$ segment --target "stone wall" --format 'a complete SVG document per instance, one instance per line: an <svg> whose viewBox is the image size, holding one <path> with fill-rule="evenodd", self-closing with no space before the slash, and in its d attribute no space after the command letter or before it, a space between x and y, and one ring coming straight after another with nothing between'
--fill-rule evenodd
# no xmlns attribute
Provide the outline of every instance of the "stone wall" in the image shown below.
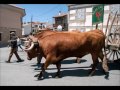
<svg viewBox="0 0 120 90"><path fill-rule="evenodd" d="M17 28L10 28L4 27L0 27L1 38L0 45L0 46L4 46L5 44L5 47L8 43L9 38L10 40L10 31L15 31L17 36L23 37L22 36L22 30Z"/></svg>

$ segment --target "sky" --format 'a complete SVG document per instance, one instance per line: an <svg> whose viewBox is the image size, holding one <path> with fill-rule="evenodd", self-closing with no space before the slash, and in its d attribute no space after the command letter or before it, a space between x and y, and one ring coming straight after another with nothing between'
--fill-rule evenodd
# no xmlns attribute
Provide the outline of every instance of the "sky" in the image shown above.
<svg viewBox="0 0 120 90"><path fill-rule="evenodd" d="M61 11L63 13L67 13L68 12L68 8L66 4L16 4L16 6L20 7L25 9L26 14L23 18L23 22L31 22L31 18L32 16L32 21L47 22L53 22L54 21L53 17L57 15L58 15L59 11Z"/></svg>

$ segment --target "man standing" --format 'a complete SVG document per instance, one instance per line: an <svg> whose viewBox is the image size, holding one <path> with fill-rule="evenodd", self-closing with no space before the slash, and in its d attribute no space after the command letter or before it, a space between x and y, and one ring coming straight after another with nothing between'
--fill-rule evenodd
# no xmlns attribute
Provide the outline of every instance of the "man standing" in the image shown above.
<svg viewBox="0 0 120 90"><path fill-rule="evenodd" d="M10 63L11 58L13 54L14 53L18 60L17 62L23 62L25 60L22 60L19 56L17 52L17 46L18 48L17 43L17 38L14 32L11 33L11 38L10 42L11 44L11 48L9 56L8 61L5 62Z"/></svg>
<svg viewBox="0 0 120 90"><path fill-rule="evenodd" d="M62 26L60 25L58 25L57 29L58 31L62 31Z"/></svg>

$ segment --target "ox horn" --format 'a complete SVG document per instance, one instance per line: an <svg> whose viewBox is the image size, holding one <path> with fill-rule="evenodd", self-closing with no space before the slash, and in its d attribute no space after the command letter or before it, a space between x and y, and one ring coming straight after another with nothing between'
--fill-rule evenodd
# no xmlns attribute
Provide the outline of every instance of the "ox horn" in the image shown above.
<svg viewBox="0 0 120 90"><path fill-rule="evenodd" d="M32 49L34 47L34 43L32 42L30 43L32 43L30 47L28 49L24 49L24 51L28 51Z"/></svg>

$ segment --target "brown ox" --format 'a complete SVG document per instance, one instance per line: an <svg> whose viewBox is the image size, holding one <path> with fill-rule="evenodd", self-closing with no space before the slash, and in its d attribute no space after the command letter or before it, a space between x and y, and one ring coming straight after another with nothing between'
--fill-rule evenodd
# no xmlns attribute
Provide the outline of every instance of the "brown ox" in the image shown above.
<svg viewBox="0 0 120 90"><path fill-rule="evenodd" d="M52 31L48 29L44 30L42 30L38 33L33 36L36 38L40 38L38 39L45 37L45 36L57 33L79 33L81 32L77 30L69 31L71 32L65 31L60 32L56 31ZM28 60L32 60L30 59L37 57L37 64L40 64L42 57L37 51L32 51L31 57L30 55L28 58ZM26 48L30 47L31 41L32 40L29 41L28 39L29 42L26 46ZM80 58L77 58L75 62L79 62L80 60Z"/></svg>
<svg viewBox="0 0 120 90"><path fill-rule="evenodd" d="M32 58L32 53L29 53L35 51L35 52L39 52L41 56L45 57L46 61L45 62L42 66L41 68L42 70L39 75L38 78L38 80L43 79L43 76L45 71L50 64L56 64L56 66L58 70L56 74L56 77L60 77L60 73L61 61L66 58L71 57L78 57L80 58L84 56L85 55L90 53L92 57L93 63L92 68L89 74L91 77L95 71L96 67L98 63L98 56L102 61L103 70L108 74L108 67L106 61L106 59L103 59L104 55L103 56L102 48L104 47L105 43L105 37L104 33L100 30L94 30L92 31L80 33L58 33L50 35L47 36L39 39L40 38L36 38L33 36L31 36L31 39L38 42L38 45L35 45L33 42L29 49L26 49L28 56L28 57Z"/></svg>

